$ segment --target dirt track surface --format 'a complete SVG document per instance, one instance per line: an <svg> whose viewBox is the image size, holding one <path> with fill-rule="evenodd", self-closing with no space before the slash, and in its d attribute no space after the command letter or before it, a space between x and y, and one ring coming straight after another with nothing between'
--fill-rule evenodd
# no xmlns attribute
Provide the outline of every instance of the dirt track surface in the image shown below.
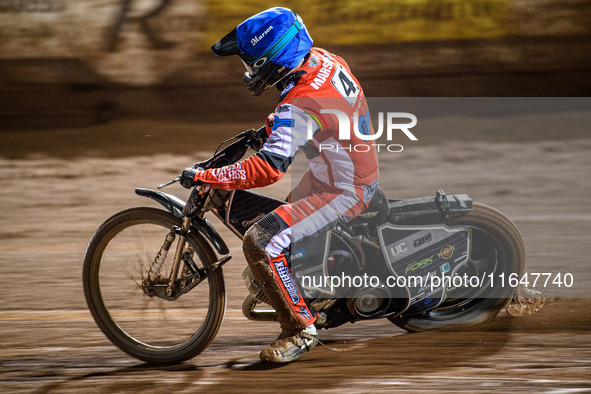
<svg viewBox="0 0 591 394"><path fill-rule="evenodd" d="M476 200L495 206L513 219L525 238L528 272L572 272L577 285L567 291L547 290L554 297L538 315L511 319L503 311L493 323L470 329L408 334L384 320L351 324L319 333L322 340L334 347L351 347L349 351L336 353L319 346L297 363L275 368L258 362L258 352L275 338L279 330L275 323L254 323L241 316L239 308L246 293L240 275L245 265L238 240L216 223L235 258L224 267L229 303L225 321L216 339L204 353L180 366L162 368L149 367L117 350L101 333L87 311L81 286L81 265L86 245L97 226L114 212L133 206L156 204L133 194L134 187L152 187L177 175L181 168L207 156L223 132L194 133L200 145L184 141L177 148L186 154L162 153L154 140L164 135L157 130L192 129L195 125L150 122L151 133L136 122L120 122L91 129L1 134L7 143L0 150L0 207L0 390L6 392L152 391L193 392L204 390L222 392L299 391L312 388L330 392L406 391L571 392L591 391L591 301L587 298L591 275L587 263L591 216L589 209L591 157L591 141L580 131L559 130L554 134L526 127L512 137L508 133L500 139L475 135L471 139L455 138L409 146L402 154L381 157L382 187L390 197L406 198L430 195L439 187L450 193L468 193ZM289 188L288 179L265 190L270 194L282 198ZM143 146L138 153L124 148L132 141ZM183 198L187 193L178 186L166 190ZM564 119L578 119L579 114L564 114ZM229 135L244 125L231 125ZM187 145L200 150L187 153Z"/></svg>

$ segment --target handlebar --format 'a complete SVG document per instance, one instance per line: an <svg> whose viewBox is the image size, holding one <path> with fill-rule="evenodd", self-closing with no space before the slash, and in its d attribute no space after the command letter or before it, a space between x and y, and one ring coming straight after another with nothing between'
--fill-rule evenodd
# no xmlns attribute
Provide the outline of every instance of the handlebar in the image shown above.
<svg viewBox="0 0 591 394"><path fill-rule="evenodd" d="M232 164L240 160L248 148L249 147L257 151L262 147L262 145L266 140L266 136L265 125L258 129L250 129L242 132L233 137L222 142L215 151L214 155L206 161L194 164L194 168L200 167L204 169L221 167L228 164ZM161 189L175 183L180 181L181 177L180 175L175 178L162 184L157 185L157 189ZM222 145L233 140L239 140L228 146L221 151L218 151ZM222 156L224 156L222 161Z"/></svg>
<svg viewBox="0 0 591 394"><path fill-rule="evenodd" d="M176 178L165 183L157 185L157 189L161 189L172 184L180 181L180 176L177 176Z"/></svg>

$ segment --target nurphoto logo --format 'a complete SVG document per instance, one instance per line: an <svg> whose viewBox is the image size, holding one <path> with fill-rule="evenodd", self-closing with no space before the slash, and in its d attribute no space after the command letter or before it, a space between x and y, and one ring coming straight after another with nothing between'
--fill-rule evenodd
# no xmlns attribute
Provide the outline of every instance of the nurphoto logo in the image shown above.
<svg viewBox="0 0 591 394"><path fill-rule="evenodd" d="M381 137L385 128L387 141L393 141L394 131L401 131L408 138L412 141L418 141L418 138L409 130L417 125L417 118L414 114L405 112L386 112L385 117L383 112L378 112L378 128L373 135L369 133L368 119L364 116L359 116L359 112L355 112L352 120L345 112L335 109L321 109L321 114L333 114L338 118L339 128L339 141L351 140L351 120L353 123L353 131L358 138L365 141L374 141ZM385 149L389 152L402 152L404 148L399 144L372 143L370 144L355 144L344 147L339 144L323 143L319 145L319 151L328 150L343 150L359 152L367 152L371 150L371 146L374 146L378 152ZM313 139L314 128L313 119L308 119L308 139ZM384 117L386 120L386 125L384 128ZM403 123L399 120L407 120Z"/></svg>

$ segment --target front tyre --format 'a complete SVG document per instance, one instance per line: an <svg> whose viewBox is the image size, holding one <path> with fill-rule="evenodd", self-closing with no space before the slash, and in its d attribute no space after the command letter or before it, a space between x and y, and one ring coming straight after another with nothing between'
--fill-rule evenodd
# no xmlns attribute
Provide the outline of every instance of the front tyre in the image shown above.
<svg viewBox="0 0 591 394"><path fill-rule="evenodd" d="M161 209L143 207L130 209L116 214L101 225L88 245L83 265L83 284L86 301L94 319L99 327L112 343L131 356L150 363L165 364L176 364L191 358L202 352L213 340L222 323L225 311L225 287L221 269L212 270L207 278L189 292L172 301L145 294L142 288L142 284L154 259L172 228L181 225L180 219ZM186 242L199 269L212 266L216 261L216 254L198 232L190 232ZM177 237L161 270L162 277L168 277L177 242Z"/></svg>
<svg viewBox="0 0 591 394"><path fill-rule="evenodd" d="M466 214L453 220L450 226L460 226L470 228L472 245L469 259L467 263L457 274L480 277L492 275L493 282L486 280L479 288L458 289L448 292L446 300L436 308L416 315L395 317L390 319L393 323L406 330L416 332L451 326L468 326L480 324L491 321L513 296L515 289L509 286L507 280L512 273L521 279L525 264L525 250L523 241L519 232L513 223L499 211L489 206L479 203L474 203L473 210ZM501 285L499 274L505 277L504 285Z"/></svg>

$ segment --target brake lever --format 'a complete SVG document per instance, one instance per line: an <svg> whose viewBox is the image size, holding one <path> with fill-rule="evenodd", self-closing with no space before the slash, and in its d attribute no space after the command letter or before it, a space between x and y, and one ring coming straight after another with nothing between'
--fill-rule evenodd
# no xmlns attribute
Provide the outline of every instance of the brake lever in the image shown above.
<svg viewBox="0 0 591 394"><path fill-rule="evenodd" d="M246 137L252 137L253 132L257 131L254 129L250 129L248 130L247 130L238 134L234 137L232 138L236 139L240 139Z"/></svg>

